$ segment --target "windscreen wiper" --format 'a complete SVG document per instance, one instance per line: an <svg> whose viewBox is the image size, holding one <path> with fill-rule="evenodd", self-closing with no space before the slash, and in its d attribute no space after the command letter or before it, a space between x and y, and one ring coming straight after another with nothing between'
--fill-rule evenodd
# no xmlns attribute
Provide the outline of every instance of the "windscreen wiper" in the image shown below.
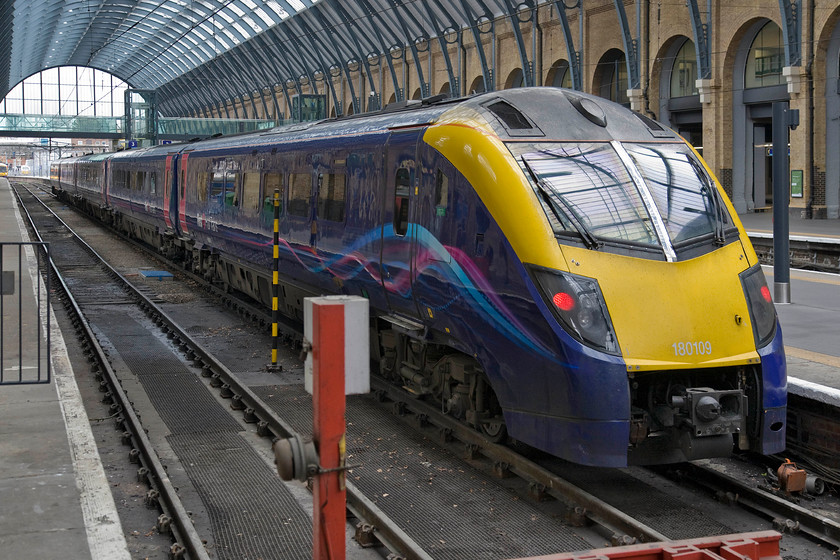
<svg viewBox="0 0 840 560"><path fill-rule="evenodd" d="M711 207L714 214L714 236L715 244L721 246L725 245L725 237L724 224L725 218L721 202L716 189L700 164L693 158L689 156L688 160L703 183L703 189L707 192Z"/></svg>
<svg viewBox="0 0 840 560"><path fill-rule="evenodd" d="M596 249L602 245L586 226L578 217L567 201L566 202L562 196L552 197L552 190L540 176L535 171L527 160L523 156L522 160L524 164L538 188L540 195L547 203L559 222L567 221L575 228L583 241L585 246L590 249Z"/></svg>

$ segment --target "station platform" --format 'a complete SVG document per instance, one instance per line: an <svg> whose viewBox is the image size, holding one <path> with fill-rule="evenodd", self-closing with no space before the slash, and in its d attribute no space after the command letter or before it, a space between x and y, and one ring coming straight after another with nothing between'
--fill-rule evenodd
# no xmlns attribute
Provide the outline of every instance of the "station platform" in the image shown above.
<svg viewBox="0 0 840 560"><path fill-rule="evenodd" d="M840 275L828 273L792 269L790 274L791 292L791 304L776 304L784 339L787 361L790 392L814 400L840 407L840 322L836 319L840 311ZM790 240L813 241L840 245L840 219L810 220L791 215L789 223ZM751 239L773 237L773 212L756 212L738 216ZM773 284L773 266L765 266L764 271L768 284Z"/></svg>
<svg viewBox="0 0 840 560"><path fill-rule="evenodd" d="M32 340L40 335L19 330L20 318L25 315L23 324L31 322L29 301L10 303L15 297L34 293L31 271L35 264L23 252L20 262L16 243L29 241L18 214L8 181L0 177L0 243L10 243L8 250L3 251L2 270L15 273L14 284L15 294L4 295L3 318L3 382L0 386L0 533L0 556L5 558L78 559L131 559L111 492L68 357L61 333L53 320L49 356L43 357L51 363L51 377L48 383L39 383L31 378ZM4 294L11 290L4 279Z"/></svg>

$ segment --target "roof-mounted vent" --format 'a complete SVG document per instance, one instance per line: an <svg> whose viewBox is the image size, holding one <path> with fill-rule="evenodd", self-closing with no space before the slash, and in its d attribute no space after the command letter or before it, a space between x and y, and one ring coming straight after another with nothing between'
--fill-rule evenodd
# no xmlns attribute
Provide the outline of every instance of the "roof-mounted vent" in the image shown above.
<svg viewBox="0 0 840 560"><path fill-rule="evenodd" d="M653 136L659 138L673 138L674 136L673 132L659 123L643 114L637 112L633 112L637 118L643 122Z"/></svg>
<svg viewBox="0 0 840 560"><path fill-rule="evenodd" d="M650 130L655 131L664 131L663 127L658 123L652 119L638 112L634 112L635 116L641 120Z"/></svg>
<svg viewBox="0 0 840 560"><path fill-rule="evenodd" d="M501 120L508 129L513 130L521 130L534 128L533 126L521 112L507 102L500 100L486 106L493 114Z"/></svg>
<svg viewBox="0 0 840 560"><path fill-rule="evenodd" d="M563 92L574 108L581 114L591 122L601 127L607 127L607 122L606 116L600 105L592 99L576 95L569 92Z"/></svg>
<svg viewBox="0 0 840 560"><path fill-rule="evenodd" d="M505 128L508 135L513 137L540 136L544 135L541 129L525 116L525 114L508 102L497 98L483 105L483 107L492 113L502 124Z"/></svg>

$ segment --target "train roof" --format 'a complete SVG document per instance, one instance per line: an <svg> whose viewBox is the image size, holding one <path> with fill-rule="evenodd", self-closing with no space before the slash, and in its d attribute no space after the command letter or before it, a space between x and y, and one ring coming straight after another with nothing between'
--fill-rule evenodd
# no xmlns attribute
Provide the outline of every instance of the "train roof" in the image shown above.
<svg viewBox="0 0 840 560"><path fill-rule="evenodd" d="M258 149L280 143L298 143L323 138L342 138L357 139L366 135L385 135L393 130L434 124L441 120L482 120L504 141L572 141L587 142L610 141L675 141L680 139L675 132L651 119L606 99L572 90L550 87L506 89L462 99L436 99L404 103L396 109L389 106L384 111L277 127L266 131L214 138L190 142L127 150L116 153L82 157L78 161L97 161L111 156L116 160L153 158L172 153L189 152L225 152Z"/></svg>

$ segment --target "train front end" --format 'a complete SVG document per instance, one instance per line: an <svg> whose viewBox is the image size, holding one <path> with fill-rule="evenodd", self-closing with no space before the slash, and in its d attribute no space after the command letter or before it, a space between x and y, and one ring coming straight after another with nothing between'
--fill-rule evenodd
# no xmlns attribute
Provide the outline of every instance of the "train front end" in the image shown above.
<svg viewBox="0 0 840 560"><path fill-rule="evenodd" d="M677 135L651 120L602 99L575 92L542 88L501 95L473 107L508 151L493 164L496 178L510 165L523 183L521 198L506 180L503 195L478 177L471 182L500 225L519 261L536 311L551 331L554 357L521 372L516 395L506 389L512 380L500 379L496 384L511 436L569 460L596 465L658 464L726 455L736 448L768 454L784 450L786 414L786 368L781 332L763 272L733 208L698 155ZM513 368L499 368L498 377L510 376Z"/></svg>

